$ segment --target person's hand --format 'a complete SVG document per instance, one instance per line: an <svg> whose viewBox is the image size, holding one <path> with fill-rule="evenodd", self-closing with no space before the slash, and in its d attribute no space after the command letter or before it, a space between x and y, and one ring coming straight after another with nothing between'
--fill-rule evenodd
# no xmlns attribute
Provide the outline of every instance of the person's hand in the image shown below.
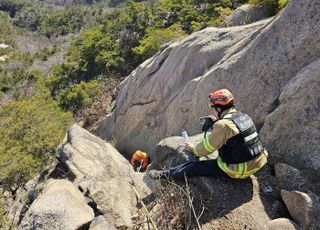
<svg viewBox="0 0 320 230"><path fill-rule="evenodd" d="M195 147L195 145L191 143L186 143L185 146L185 150L192 152Z"/></svg>

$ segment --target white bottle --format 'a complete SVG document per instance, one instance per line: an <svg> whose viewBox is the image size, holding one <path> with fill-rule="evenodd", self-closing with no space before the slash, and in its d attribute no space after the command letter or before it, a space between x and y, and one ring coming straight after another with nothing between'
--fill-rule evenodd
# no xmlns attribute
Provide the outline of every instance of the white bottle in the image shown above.
<svg viewBox="0 0 320 230"><path fill-rule="evenodd" d="M191 142L188 135L186 131L183 131L182 134L183 139L185 143L191 143Z"/></svg>

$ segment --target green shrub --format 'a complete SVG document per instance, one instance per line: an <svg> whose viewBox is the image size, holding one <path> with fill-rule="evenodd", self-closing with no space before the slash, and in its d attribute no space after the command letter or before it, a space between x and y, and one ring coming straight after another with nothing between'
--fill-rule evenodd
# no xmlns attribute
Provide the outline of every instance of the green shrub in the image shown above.
<svg viewBox="0 0 320 230"><path fill-rule="evenodd" d="M6 69L4 65L4 68L0 66L0 91L6 93L7 91L15 89L17 85L21 82L26 81L33 81L39 78L41 74L37 71L27 71L25 66L22 62L17 62L16 66L15 66L11 69L7 68Z"/></svg>
<svg viewBox="0 0 320 230"><path fill-rule="evenodd" d="M0 19L1 27L0 34L4 34L9 33L11 32L12 28L10 21L10 19L9 15L5 12L0 11Z"/></svg>
<svg viewBox="0 0 320 230"><path fill-rule="evenodd" d="M41 22L47 18L50 17L51 14L56 11L53 7L46 7L42 5L41 6L37 5L29 5L31 6L26 6L17 12L14 18L14 25L25 28L32 31L38 31L40 30Z"/></svg>
<svg viewBox="0 0 320 230"><path fill-rule="evenodd" d="M101 13L99 14L100 10L93 9L80 5L72 5L65 8L61 9L52 5L45 4L33 1L29 2L25 1L28 3L22 4L20 8L15 11L13 21L15 25L33 31L37 31L49 37L53 35L56 36L61 35L65 35L69 33L76 33L80 31L84 26L85 28L87 22L93 23L101 17ZM96 16L96 11L98 13Z"/></svg>
<svg viewBox="0 0 320 230"><path fill-rule="evenodd" d="M5 211L5 200L3 198L3 194L1 190L0 192L0 229L17 229L17 226L12 226L12 219L9 218Z"/></svg>
<svg viewBox="0 0 320 230"><path fill-rule="evenodd" d="M180 26L180 25L176 24L168 28L162 29L156 29L150 30L147 34L145 38L140 41L140 46L138 46L133 49L135 53L142 56L146 59L152 56L157 52L158 52L161 45L169 42L181 37L185 35Z"/></svg>
<svg viewBox="0 0 320 230"><path fill-rule="evenodd" d="M11 46L12 47L16 46L15 45L13 41L10 36L10 35L14 30L12 25L11 20L9 16L6 12L0 11L0 23L1 27L0 32L0 43L4 43Z"/></svg>
<svg viewBox="0 0 320 230"><path fill-rule="evenodd" d="M227 7L225 8L221 6L217 7L214 10L218 16L211 19L208 23L208 25L213 26L218 26L222 23L226 23L227 16L228 16L232 13L232 9ZM227 26L229 25L224 25Z"/></svg>
<svg viewBox="0 0 320 230"><path fill-rule="evenodd" d="M249 3L254 5L258 5L262 4L266 5L269 9L271 13L275 14L285 7L288 4L289 0L249 0Z"/></svg>
<svg viewBox="0 0 320 230"><path fill-rule="evenodd" d="M52 35L65 35L71 32L78 32L86 21L86 16L88 12L87 8L81 7L69 7L64 10L52 12L49 16L42 17L40 25L40 32L44 34L49 37Z"/></svg>
<svg viewBox="0 0 320 230"><path fill-rule="evenodd" d="M289 0L278 0L278 7L280 11L282 9L288 4Z"/></svg>
<svg viewBox="0 0 320 230"><path fill-rule="evenodd" d="M5 214L2 200L3 196L2 192L0 190L0 223L4 222L3 221L4 217ZM1 224L0 225L1 227Z"/></svg>
<svg viewBox="0 0 320 230"><path fill-rule="evenodd" d="M51 48L47 48L47 47L41 50L34 54L34 58L37 58L43 60L41 61L45 61L51 56L59 50L57 46L56 45Z"/></svg>
<svg viewBox="0 0 320 230"><path fill-rule="evenodd" d="M137 2L127 2L107 14L104 21L95 27L84 32L74 39L70 48L65 57L67 61L63 64L55 66L53 77L48 80L47 84L54 98L59 98L60 94L67 88L79 83L81 80L87 82L101 76L116 76L121 78L127 75L143 61L156 53L161 45L176 39L187 33L191 33L204 28L209 25L217 26L222 22L224 17L231 13L233 9L248 1L246 0L224 0L218 1L196 0L158 0L160 1ZM83 107L80 105L74 105L66 95L70 93L64 92L60 105L73 111L77 108ZM68 104L72 104L71 108Z"/></svg>
<svg viewBox="0 0 320 230"><path fill-rule="evenodd" d="M83 82L79 84L75 84L72 88L68 89L67 89L60 95L59 102L61 107L70 111L75 112L83 108L91 106L93 102L93 98L101 93L101 86L100 86L98 81L94 80L87 83Z"/></svg>
<svg viewBox="0 0 320 230"><path fill-rule="evenodd" d="M0 10L3 11L8 12L10 15L10 17L14 17L16 13L20 10L21 10L22 7L26 5L26 1L24 0L1 0L0 3Z"/></svg>
<svg viewBox="0 0 320 230"><path fill-rule="evenodd" d="M119 69L124 60L121 56L121 49L119 43L115 42L111 34L105 31L104 27L102 25L84 33L75 40L68 54L68 65L76 68L73 70L78 70L79 74L83 72L87 76L97 75L117 68Z"/></svg>
<svg viewBox="0 0 320 230"><path fill-rule="evenodd" d="M180 12L178 18L181 24L183 29L188 33L190 34L191 33L195 30L192 29L192 24L198 23L198 24L202 23L205 24L208 20L209 17L205 14L202 14L198 12L197 8L192 5L186 5ZM202 27L194 27L194 29L197 29Z"/></svg>
<svg viewBox="0 0 320 230"><path fill-rule="evenodd" d="M63 137L72 120L72 115L61 110L53 99L47 95L37 94L31 98L14 101L9 101L0 108L0 166L0 179L3 181L5 189L24 183L35 175L45 165L54 157L55 149Z"/></svg>
<svg viewBox="0 0 320 230"><path fill-rule="evenodd" d="M7 211L8 207L7 201L2 191L0 191L0 229L18 229L18 226L15 224L13 222L12 216L8 215Z"/></svg>
<svg viewBox="0 0 320 230"><path fill-rule="evenodd" d="M64 88L63 86L73 84L74 82L79 83L81 80L88 81L99 75L126 75L134 69L137 65L141 63L141 56L137 55L133 52L132 48L139 45L139 40L143 38L149 19L151 13L144 3L130 3L128 6L116 9L107 16L107 20L103 23L83 33L72 42L72 46L66 56L68 62L55 68L53 87L55 92Z"/></svg>

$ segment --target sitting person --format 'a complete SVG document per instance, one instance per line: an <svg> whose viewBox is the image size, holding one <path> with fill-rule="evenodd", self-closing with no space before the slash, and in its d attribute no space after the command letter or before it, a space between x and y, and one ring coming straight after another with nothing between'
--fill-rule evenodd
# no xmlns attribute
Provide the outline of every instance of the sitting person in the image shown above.
<svg viewBox="0 0 320 230"><path fill-rule="evenodd" d="M169 168L168 170L150 170L149 174L152 179L165 177L171 179L183 179L185 175L189 177L205 176L208 177L229 177L237 179L244 179L258 171L267 163L267 159L268 153L262 144L260 140L254 124L252 120L248 115L236 110L233 96L229 90L221 89L210 94L208 98L208 106L213 109L213 116L219 118L213 122L212 131L199 143L195 145L191 143L187 143L185 148L193 153L197 157L205 156L210 154L217 150L219 154L217 159L200 161L187 162L178 166Z"/></svg>

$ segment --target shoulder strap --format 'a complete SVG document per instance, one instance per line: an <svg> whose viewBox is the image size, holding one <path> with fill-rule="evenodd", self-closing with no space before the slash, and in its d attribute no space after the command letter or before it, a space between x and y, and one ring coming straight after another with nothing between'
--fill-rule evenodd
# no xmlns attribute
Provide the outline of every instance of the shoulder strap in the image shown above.
<svg viewBox="0 0 320 230"><path fill-rule="evenodd" d="M237 112L230 115L232 116L228 119L231 119L236 125L240 131L242 133L249 129L251 129L255 127L255 126L251 118L246 114L239 112ZM228 113L227 115L229 115Z"/></svg>
<svg viewBox="0 0 320 230"><path fill-rule="evenodd" d="M234 116L236 114L241 113L238 111L234 111L230 112L223 116L222 119L231 119L233 115Z"/></svg>

